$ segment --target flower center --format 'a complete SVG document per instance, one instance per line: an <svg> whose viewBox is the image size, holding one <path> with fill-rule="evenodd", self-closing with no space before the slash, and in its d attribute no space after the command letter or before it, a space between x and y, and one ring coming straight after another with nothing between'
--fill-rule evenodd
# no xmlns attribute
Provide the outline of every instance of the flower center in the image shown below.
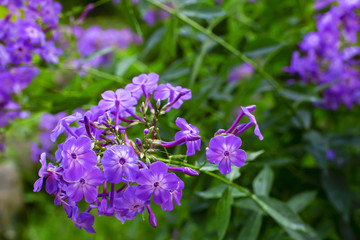
<svg viewBox="0 0 360 240"><path fill-rule="evenodd" d="M77 157L76 153L71 153L71 157L74 159L77 159Z"/></svg>
<svg viewBox="0 0 360 240"><path fill-rule="evenodd" d="M133 209L136 209L140 207L141 206L137 204L133 206Z"/></svg>
<svg viewBox="0 0 360 240"><path fill-rule="evenodd" d="M224 154L224 156L228 157L230 155L229 151L225 151Z"/></svg>
<svg viewBox="0 0 360 240"><path fill-rule="evenodd" d="M159 182L155 182L154 185L154 187L158 187L159 186Z"/></svg>
<svg viewBox="0 0 360 240"><path fill-rule="evenodd" d="M80 182L81 184L85 184L85 180L82 178L81 177Z"/></svg>
<svg viewBox="0 0 360 240"><path fill-rule="evenodd" d="M122 165L124 165L126 162L127 161L123 158L120 158L119 163Z"/></svg>

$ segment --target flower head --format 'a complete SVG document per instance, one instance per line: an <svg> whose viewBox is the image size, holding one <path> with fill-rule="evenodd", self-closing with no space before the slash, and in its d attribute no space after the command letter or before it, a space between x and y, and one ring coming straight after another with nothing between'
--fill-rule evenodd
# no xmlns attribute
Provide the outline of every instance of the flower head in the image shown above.
<svg viewBox="0 0 360 240"><path fill-rule="evenodd" d="M138 155L134 151L132 147L125 145L115 145L105 151L101 161L103 165L106 179L112 183L118 183L122 181L124 175L128 181L135 181L139 173L139 168L137 164L138 160Z"/></svg>
<svg viewBox="0 0 360 240"><path fill-rule="evenodd" d="M65 143L63 147L62 153L63 161L62 163L64 168L64 174L63 176L66 181L75 181L79 180L83 176L86 171L86 169L91 168L96 166L97 162L97 157L94 151L91 150L91 142L89 138L85 136L82 136L77 139L71 136Z"/></svg>
<svg viewBox="0 0 360 240"><path fill-rule="evenodd" d="M137 182L139 185L137 192L137 195L140 199L147 200L153 195L153 201L157 204L161 204L169 200L171 197L170 191L176 189L178 185L180 179L173 173L168 173L168 169L166 164L162 162L156 162L150 165L150 169L140 169L140 175L137 180Z"/></svg>
<svg viewBox="0 0 360 240"><path fill-rule="evenodd" d="M242 167L245 163L246 157L246 152L238 147L240 147L242 143L240 138L233 135L224 136L220 135L214 137L210 140L209 147L206 152L206 156L209 162L213 164L219 164L219 171L223 174L227 174L231 172L231 163L238 167Z"/></svg>
<svg viewBox="0 0 360 240"><path fill-rule="evenodd" d="M178 117L175 122L177 126L181 128L182 130L176 133L175 136L175 141L179 140L181 138L186 137L186 138L199 136L199 129L196 127L190 124L188 124L186 120L182 118ZM199 138L198 140L192 141L187 140L186 142L187 148L187 155L190 156L195 154L195 149L199 151L200 151L201 144L201 140Z"/></svg>

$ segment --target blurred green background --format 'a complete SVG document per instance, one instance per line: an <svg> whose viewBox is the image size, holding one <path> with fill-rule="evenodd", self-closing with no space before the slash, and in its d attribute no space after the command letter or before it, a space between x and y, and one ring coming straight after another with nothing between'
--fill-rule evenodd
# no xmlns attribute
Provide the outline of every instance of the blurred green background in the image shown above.
<svg viewBox="0 0 360 240"><path fill-rule="evenodd" d="M350 111L344 107L335 112L315 107L312 102L321 96L312 86L297 83L289 87L285 84L289 77L282 69L290 64L291 55L305 34L315 29L315 14L312 1L300 0L259 0L253 4L245 0L225 0L222 5L215 5L213 1L178 1L179 11L222 38L254 61L275 78L279 86L275 90L258 71L251 77L235 83L228 83L227 78L231 68L244 62L204 34L173 16L151 27L146 25L142 19L146 10L152 6L142 0L138 7L125 0L119 6L108 2L96 8L88 15L83 26L101 25L103 29L129 26L143 37L142 45L114 51L115 57L111 64L81 77L66 69L64 62L77 56L74 50L75 42L67 49L59 66L43 66L40 74L18 99L24 108L33 112L30 118L16 121L10 126L2 130L7 145L6 152L1 156L0 181L1 219L0 238L9 239L219 239L219 231L225 231L225 239L313 239L308 234L293 232L275 221L248 198L230 188L216 179L202 173L197 177L180 176L185 182L181 206L176 206L172 212L162 212L159 206L152 206L159 222L156 230L149 225L146 213L122 224L114 217L96 217L94 227L97 233L93 234L77 229L61 207L53 205L53 196L49 196L44 190L39 193L31 192L40 166L30 161L29 142L37 140L39 119L42 113L66 111L70 113L78 107L88 109L99 101L101 93L106 90L124 87L133 77L142 73L155 72L159 74L161 83L169 83L192 89L193 99L185 102L180 110L173 110L163 117L160 123L160 132L164 139L171 140L176 132L175 119L180 116L199 128L202 135L202 151L187 159L190 163L201 165L205 160L205 147L217 129L229 127L236 117L236 109L241 106L257 105L255 114L264 136L262 143L249 131L242 136L243 143L242 147L254 159L232 176L234 182L253 191L258 195L273 198L271 206L293 222L302 221L312 228L321 239L359 239L360 227L359 122L358 106ZM63 6L62 24L69 24L71 17L77 18L89 1L78 2L69 0L61 2ZM336 159L330 162L325 156L330 148L336 152ZM185 150L184 146L175 148L175 153L180 154Z"/></svg>

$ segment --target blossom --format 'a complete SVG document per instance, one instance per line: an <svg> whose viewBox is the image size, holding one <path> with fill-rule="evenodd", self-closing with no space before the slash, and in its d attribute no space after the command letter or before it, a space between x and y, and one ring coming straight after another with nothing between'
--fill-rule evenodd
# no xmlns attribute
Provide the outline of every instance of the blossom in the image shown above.
<svg viewBox="0 0 360 240"><path fill-rule="evenodd" d="M167 211L172 211L173 209L173 201L178 205L180 206L181 205L180 201L182 197L182 191L184 187L184 182L180 180L179 181L178 187L174 190L170 190L171 197L161 205L162 210Z"/></svg>
<svg viewBox="0 0 360 240"><path fill-rule="evenodd" d="M64 117L58 121L58 123L54 129L52 131L51 136L50 134L51 141L55 142L58 136L66 130L67 130L71 133L73 132L71 131L70 130L69 125L77 120L78 120L83 116L78 112L76 112L72 114L72 115Z"/></svg>
<svg viewBox="0 0 360 240"><path fill-rule="evenodd" d="M103 99L101 100L100 101L98 105L100 109L105 110L107 110L116 107L121 109L124 110L130 107L135 105L138 101L133 97L131 96L130 92L127 91L123 89L119 89L115 91L116 92L110 90L105 92L101 95Z"/></svg>
<svg viewBox="0 0 360 240"><path fill-rule="evenodd" d="M157 204L161 204L167 201L171 198L170 190L174 190L178 187L179 179L174 173L168 173L168 169L166 164L162 162L155 162L150 165L150 169L141 169L140 174L137 180L136 180L139 185L137 192L137 195L140 199L147 200L153 195L153 201Z"/></svg>
<svg viewBox="0 0 360 240"><path fill-rule="evenodd" d="M133 78L132 81L134 83L128 84L125 88L125 90L130 91L133 97L135 97L138 101L143 93L147 98L148 94L152 94L153 92L157 87L157 83L159 79L159 75L155 73L149 73L148 75L144 74L142 74Z"/></svg>
<svg viewBox="0 0 360 240"><path fill-rule="evenodd" d="M126 179L132 181L136 180L139 173L139 168L137 164L138 160L138 155L134 151L132 147L124 145L115 145L105 151L101 161L103 165L106 179L112 183L118 183L122 181L125 174Z"/></svg>
<svg viewBox="0 0 360 240"><path fill-rule="evenodd" d="M170 83L165 83L167 84L160 84L157 88L154 94L154 99L157 100L161 100L168 99L168 106L167 111L171 109L172 108L178 109L182 105L184 100L188 100L192 98L191 90L189 89L183 88L180 86L173 87Z"/></svg>
<svg viewBox="0 0 360 240"><path fill-rule="evenodd" d="M196 127L190 124L188 124L186 120L182 118L178 117L175 122L177 126L181 128L182 130L176 133L175 136L175 141L179 140L180 138L187 137L187 138L190 137L199 136L199 129ZM195 149L199 151L200 151L201 144L201 140L199 138L198 140L192 141L186 141L187 149L187 155L190 156L195 154Z"/></svg>
<svg viewBox="0 0 360 240"><path fill-rule="evenodd" d="M96 166L97 162L97 157L94 151L91 150L91 142L89 138L85 136L82 136L77 139L71 136L65 143L63 147L62 153L63 161L62 163L64 168L64 174L63 176L66 181L76 181L80 179L84 174L87 168L91 168Z"/></svg>
<svg viewBox="0 0 360 240"><path fill-rule="evenodd" d="M85 212L80 212L82 213L78 214L79 210L78 207L74 206L76 207L72 207L71 219L74 223L77 228L86 230L89 233L96 233L96 232L93 227L94 221L95 219L93 215L89 213Z"/></svg>
<svg viewBox="0 0 360 240"><path fill-rule="evenodd" d="M137 188L136 186L129 186L121 195L119 198L115 198L114 203L115 201L115 215L123 224L126 220L130 220L134 219L137 214L143 212L146 205L150 204L150 200L143 200L136 196L136 192Z"/></svg>
<svg viewBox="0 0 360 240"><path fill-rule="evenodd" d="M242 167L245 163L246 157L246 152L240 148L242 142L240 138L233 135L223 136L219 135L212 138L209 143L209 147L206 152L206 156L208 161L212 164L219 164L219 171L223 174L227 174L231 172L231 163L238 167Z"/></svg>
<svg viewBox="0 0 360 240"><path fill-rule="evenodd" d="M39 192L41 189L43 184L43 180L45 177L47 178L46 183L46 191L50 194L54 194L59 189L58 184L60 180L59 176L62 170L61 168L56 167L51 163L50 162L47 166L46 159L46 153L42 153L40 158L40 162L42 166L39 171L38 174L40 178L35 182L34 187L34 192Z"/></svg>
<svg viewBox="0 0 360 240"><path fill-rule="evenodd" d="M68 195L72 200L77 202L81 200L84 196L86 202L90 203L94 202L97 198L98 193L97 186L101 185L103 183L105 179L104 174L99 168L95 167L94 168L88 169L86 170L80 179L76 181L72 184L67 187L66 192Z"/></svg>

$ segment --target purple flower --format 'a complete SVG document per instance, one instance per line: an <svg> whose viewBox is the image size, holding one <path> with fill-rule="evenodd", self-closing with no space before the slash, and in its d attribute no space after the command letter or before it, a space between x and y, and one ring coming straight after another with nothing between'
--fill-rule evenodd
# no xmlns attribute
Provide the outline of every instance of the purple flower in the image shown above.
<svg viewBox="0 0 360 240"><path fill-rule="evenodd" d="M56 126L52 131L51 136L50 134L51 141L55 142L58 136L66 130L67 130L71 133L73 131L69 131L70 129L69 125L79 119L83 117L82 116L80 113L76 112L75 113L69 116L67 116L59 120L58 124Z"/></svg>
<svg viewBox="0 0 360 240"><path fill-rule="evenodd" d="M138 189L136 194L139 198L143 200L148 200L153 194L153 201L157 204L162 204L171 198L170 190L175 190L178 186L180 179L173 173L168 173L168 169L166 164L162 162L156 162L150 165L150 169L140 169L140 175L137 180L138 185L139 183Z"/></svg>
<svg viewBox="0 0 360 240"><path fill-rule="evenodd" d="M44 24L51 25L57 25L59 21L59 15L62 9L62 7L60 3L51 1L47 1L41 9L40 14L44 23Z"/></svg>
<svg viewBox="0 0 360 240"><path fill-rule="evenodd" d="M175 122L177 126L181 128L182 130L176 133L175 136L175 141L179 140L181 138L185 137L189 138L190 137L199 136L199 129L196 127L190 124L188 124L186 120L182 118L178 117ZM199 138L198 140L192 141L186 141L187 148L187 152L186 155L190 156L195 154L195 149L199 151L200 151L201 144L201 140Z"/></svg>
<svg viewBox="0 0 360 240"><path fill-rule="evenodd" d="M32 48L30 44L24 41L17 41L19 42L11 43L8 46L8 52L12 53L11 54L11 60L12 64L17 65L18 65L23 62L24 63L26 64L31 62L32 58L32 54L30 52L31 48Z"/></svg>
<svg viewBox="0 0 360 240"><path fill-rule="evenodd" d="M78 207L74 206L73 208L72 206L72 211L71 218L77 228L86 230L89 233L96 233L96 232L93 227L94 221L95 220L94 216L87 212L83 212L78 215L79 210Z"/></svg>
<svg viewBox="0 0 360 240"><path fill-rule="evenodd" d="M135 181L139 173L139 168L137 164L138 160L139 160L138 156L134 151L134 150L131 146L123 145L115 145L105 151L103 156L101 160L104 170L106 179L112 183L118 183L122 181L124 174L128 181Z"/></svg>
<svg viewBox="0 0 360 240"><path fill-rule="evenodd" d="M231 172L231 163L238 167L242 167L245 163L246 157L246 152L238 147L240 147L242 143L240 138L233 135L224 136L219 135L212 138L209 143L209 147L206 152L206 156L208 161L212 164L219 164L219 171L223 174L227 174Z"/></svg>
<svg viewBox="0 0 360 240"><path fill-rule="evenodd" d="M178 187L174 190L170 190L171 198L170 198L161 205L162 210L167 211L172 211L173 209L173 201L178 205L180 206L181 205L180 201L182 196L182 191L184 187L184 182L180 180L179 181Z"/></svg>
<svg viewBox="0 0 360 240"><path fill-rule="evenodd" d="M168 102L169 106L167 109L167 111L171 109L172 108L178 109L182 105L184 100L188 100L192 98L191 90L189 89L183 88L180 86L173 87L170 83L165 83L167 84L160 84L157 88L154 94L154 99L157 100L161 100L168 99Z"/></svg>
<svg viewBox="0 0 360 240"><path fill-rule="evenodd" d="M64 144L62 153L63 161L62 163L64 168L64 172L63 176L66 181L76 181L80 179L85 173L86 169L94 167L97 165L97 157L94 151L91 150L91 142L89 138L85 136L82 136L77 139L71 136Z"/></svg>
<svg viewBox="0 0 360 240"><path fill-rule="evenodd" d="M27 41L34 45L36 44L43 45L45 41L45 35L41 28L38 26L32 23L26 22L18 22L19 26L20 26L20 30L19 34L23 40Z"/></svg>
<svg viewBox="0 0 360 240"><path fill-rule="evenodd" d="M97 186L101 185L104 181L105 180L104 173L97 167L95 167L88 170L84 171L84 173L80 179L76 181L72 184L68 186L66 192L69 197L74 201L76 202L80 201L85 195L85 201L89 203L93 203L97 199L98 193L98 191Z"/></svg>
<svg viewBox="0 0 360 240"><path fill-rule="evenodd" d="M101 95L103 99L101 100L100 101L98 105L100 109L105 110L107 110L116 107L122 110L125 110L137 104L137 100L133 97L131 96L130 92L127 91L123 89L119 89L115 91L116 92L110 90L105 92Z"/></svg>
<svg viewBox="0 0 360 240"><path fill-rule="evenodd" d="M136 192L137 188L136 186L129 186L119 198L115 198L114 202L115 204L115 217L121 221L123 223L127 220L131 220L135 218L135 217L138 213L142 213L144 210L145 206L150 204L150 201L141 199L136 196Z"/></svg>
<svg viewBox="0 0 360 240"><path fill-rule="evenodd" d="M39 171L38 174L40 178L35 182L34 187L34 192L38 192L41 190L43 183L43 179L47 177L46 184L46 190L49 194L53 194L57 192L59 188L59 177L61 174L62 169L54 166L51 162L47 166L46 159L46 153L42 153L40 158L40 162L42 166Z"/></svg>
<svg viewBox="0 0 360 240"><path fill-rule="evenodd" d="M158 87L157 83L159 79L159 75L155 73L149 73L148 75L144 74L142 74L138 76L133 78L132 81L133 83L128 84L125 88L125 90L131 92L132 96L139 100L142 94L144 94L146 98L148 95L153 93L153 91Z"/></svg>

